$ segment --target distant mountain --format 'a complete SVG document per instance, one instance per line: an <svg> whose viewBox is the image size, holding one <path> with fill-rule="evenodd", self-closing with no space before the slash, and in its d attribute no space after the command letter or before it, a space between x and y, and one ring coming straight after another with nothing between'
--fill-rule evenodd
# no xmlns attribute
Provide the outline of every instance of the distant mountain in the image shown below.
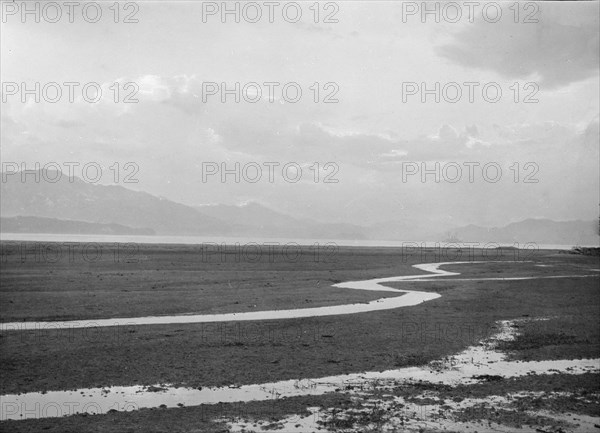
<svg viewBox="0 0 600 433"><path fill-rule="evenodd" d="M237 206L231 205L207 205L194 207L201 213L231 224L233 227L232 231L239 235L299 238L332 239L365 239L364 227L342 223L322 223L302 218L297 218L280 213L257 203L251 202L247 204Z"/></svg>
<svg viewBox="0 0 600 433"><path fill-rule="evenodd" d="M475 242L518 243L523 244L529 242L541 244L584 245L591 246L599 244L598 221L585 221L579 220L558 222L547 219L527 219L522 221L509 224L503 227L488 228L475 225L470 225L452 229L452 235L463 242ZM438 238L442 241L448 236L439 234Z"/></svg>
<svg viewBox="0 0 600 433"><path fill-rule="evenodd" d="M281 213L257 203L238 206L225 205L187 206L143 192L136 192L123 187L91 184L75 177L61 176L59 182L33 181L34 175L27 176L28 181L22 183L19 175L12 175L0 184L0 213L3 232L90 233L97 230L101 233L130 234L132 230L137 234L181 235L228 236L255 238L334 239L400 241L449 241L476 242L519 243L534 242L539 244L598 245L597 221L575 221L557 222L546 219L529 219L498 228L488 228L473 225L458 227L434 216L384 222L367 227L341 223L322 223ZM50 172L39 179L55 179L57 172Z"/></svg>
<svg viewBox="0 0 600 433"><path fill-rule="evenodd" d="M118 224L104 224L79 221L61 220L53 218L48 218L24 216L18 216L16 217L0 217L0 231L8 233L34 233L57 234L90 234L113 235L155 235L154 229L146 228L147 229L129 227Z"/></svg>
<svg viewBox="0 0 600 433"><path fill-rule="evenodd" d="M436 234L440 231L448 231L457 227L442 221L436 221L425 217L418 219L411 219L387 221L371 225L368 230L368 235L370 239L405 241L432 241L436 240Z"/></svg>
<svg viewBox="0 0 600 433"><path fill-rule="evenodd" d="M240 206L232 205L221 205L223 204L197 206L193 208L203 214L238 227L252 227L261 231L264 229L297 228L301 223L301 221L290 216L284 215L259 204L251 202Z"/></svg>
<svg viewBox="0 0 600 433"><path fill-rule="evenodd" d="M8 176L1 185L0 216L5 217L35 217L105 225L114 224L136 229L151 230L160 235L191 235L257 237L273 237L331 239L363 239L364 235L361 227L345 224L325 224L305 219L299 219L282 214L256 203L240 206L222 205L191 207L146 193L133 191L121 186L108 186L88 183L76 177L58 176L56 172L49 171L44 177L40 175L38 179L60 179L54 184L46 181L35 182L35 171L25 177L26 182L21 182L21 175ZM36 232L43 229L43 219L34 224L32 219L27 222ZM63 224L61 230L83 230L81 226ZM24 220L20 220L24 224L20 227L13 222L7 225L23 232L27 231ZM54 230L58 223L46 221L50 224L48 230ZM3 226L1 231L8 232Z"/></svg>
<svg viewBox="0 0 600 433"><path fill-rule="evenodd" d="M87 183L76 177L61 176L58 182L52 183L45 181L35 182L33 174L26 177L27 182L21 182L21 177L17 175L9 176L1 185L0 215L4 217L29 216L79 221L102 224L118 224L134 228L146 229L151 228L158 234L189 234L193 235L212 234L226 234L231 229L227 224L214 218L201 214L192 208L142 192L133 191L120 186L107 186ZM44 178L53 179L57 172L49 172Z"/></svg>

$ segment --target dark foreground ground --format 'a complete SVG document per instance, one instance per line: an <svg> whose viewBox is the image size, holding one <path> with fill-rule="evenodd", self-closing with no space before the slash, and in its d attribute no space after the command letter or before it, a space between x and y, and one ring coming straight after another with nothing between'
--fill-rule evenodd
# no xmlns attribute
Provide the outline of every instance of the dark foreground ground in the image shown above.
<svg viewBox="0 0 600 433"><path fill-rule="evenodd" d="M246 384L420 365L458 352L495 332L494 321L527 317L552 317L547 321L525 327L522 336L505 348L513 358L530 360L596 358L600 356L600 298L599 277L530 280L391 283L393 287L437 291L443 297L420 305L381 312L318 318L240 323L139 326L61 331L2 332L0 340L0 394L122 385L172 383L193 386ZM385 248L343 248L318 257L305 249L295 262L282 253L263 254L259 262L250 262L247 256L212 256L203 260L193 246L143 245L116 260L115 246L103 245L103 259L91 262L76 254L73 260L50 261L24 257L12 247L4 249L0 285L0 317L2 321L33 320L89 319L198 312L206 313L261 310L365 302L391 294L330 288L335 282L422 273L410 266L416 263L448 261L450 257L463 261L498 260L503 264L464 264L445 267L462 273L457 278L598 274L599 257L562 254L556 251L518 252L511 250L463 253L459 258L457 251L420 251ZM131 432L220 431L224 427L211 421L216 416L234 415L240 411L276 418L287 413L302 413L307 406L349 404L343 394L282 400L278 402L146 410L136 412L0 423L1 431L90 431ZM589 393L600 393L597 374L582 382L568 377L525 383L526 379L499 384L486 390L464 389L459 392L501 393L511 388L582 389ZM578 409L590 414L590 408Z"/></svg>

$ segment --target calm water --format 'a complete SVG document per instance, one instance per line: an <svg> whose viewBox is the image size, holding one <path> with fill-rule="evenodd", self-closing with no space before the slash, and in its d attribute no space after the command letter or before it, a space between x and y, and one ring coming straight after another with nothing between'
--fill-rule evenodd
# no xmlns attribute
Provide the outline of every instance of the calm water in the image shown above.
<svg viewBox="0 0 600 433"><path fill-rule="evenodd" d="M476 246L471 243L451 243L435 241L406 241L328 239L263 238L224 237L196 236L169 236L111 235L46 234L42 233L0 233L0 240L5 241L67 242L91 242L157 244L180 244L195 245L205 243L213 243L230 245L255 243L260 244L273 243L281 245L291 244L306 245L324 245L328 243L339 246L370 247L405 247L424 246L428 248L442 247L487 248L493 248L497 246L515 246L522 249L571 249L574 245L542 244L529 244L487 243L483 242ZM585 245L593 248L599 245Z"/></svg>

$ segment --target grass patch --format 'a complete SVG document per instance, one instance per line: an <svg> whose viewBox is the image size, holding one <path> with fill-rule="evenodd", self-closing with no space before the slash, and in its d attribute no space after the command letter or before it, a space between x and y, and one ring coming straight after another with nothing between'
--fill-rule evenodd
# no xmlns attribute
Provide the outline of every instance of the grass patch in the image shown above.
<svg viewBox="0 0 600 433"><path fill-rule="evenodd" d="M19 421L8 421L0 422L0 431L15 433L36 433L42 431L50 433L190 433L227 433L226 423L219 419L242 419L257 423L268 424L276 428L280 420L293 415L299 420L313 415L305 408L317 406L321 403L333 406L346 407L352 403L348 396L335 394L328 394L324 396L311 396L269 401L242 403L224 403L216 405L206 405L191 407L144 409L131 412L112 411L106 414L96 415L76 415L67 417L50 419L30 419Z"/></svg>
<svg viewBox="0 0 600 433"><path fill-rule="evenodd" d="M509 359L514 360L534 361L548 359L575 359L587 357L594 358L600 356L600 345L598 339L598 332L586 319L573 315L564 314L560 317L555 317L548 320L526 321L515 325L518 329L518 334L513 341L504 341L498 342L498 349L507 352ZM584 347L590 348L585 354L579 350Z"/></svg>
<svg viewBox="0 0 600 433"><path fill-rule="evenodd" d="M510 410L495 407L486 403L480 403L454 412L454 416L457 421L463 422L484 421L490 424L495 423L519 429L525 426L530 426L543 427L547 426L558 427L568 427L568 423L560 421L547 417L535 415L530 415L524 412L517 412Z"/></svg>

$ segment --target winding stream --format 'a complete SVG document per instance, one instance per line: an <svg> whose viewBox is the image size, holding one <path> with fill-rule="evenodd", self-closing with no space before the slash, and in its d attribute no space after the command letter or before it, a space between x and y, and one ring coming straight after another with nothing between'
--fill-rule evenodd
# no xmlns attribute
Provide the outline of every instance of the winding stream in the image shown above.
<svg viewBox="0 0 600 433"><path fill-rule="evenodd" d="M86 321L9 322L1 325L1 331L16 331L46 329L66 329L95 327L169 324L220 322L237 321L271 320L349 314L391 309L410 306L441 297L437 293L403 290L382 286L381 283L405 281L419 281L434 277L459 275L459 273L450 272L438 269L441 265L478 262L449 262L445 263L433 263L413 265L418 269L431 273L347 282L332 285L336 287L360 290L394 292L401 293L402 296L383 298L364 303L349 304L309 308L214 314L187 314L164 316L154 316L123 318L97 319Z"/></svg>
<svg viewBox="0 0 600 433"><path fill-rule="evenodd" d="M441 270L439 266L461 264L486 263L486 261L469 261L467 262L450 262L417 264L412 267L431 273L344 282L332 285L334 287L360 290L401 293L401 296L381 298L365 303L347 304L309 308L214 314L186 314L122 318L96 319L85 321L41 321L11 322L0 324L0 332L48 329L68 329L119 326L180 324L222 322L272 320L352 314L392 309L415 305L441 297L438 293L398 289L385 286L381 284L395 282L426 282L435 277L444 277L460 275L460 273ZM519 277L467 278L458 279L452 277L452 281L504 281L552 278L573 278L597 276L598 275L574 275Z"/></svg>
<svg viewBox="0 0 600 433"><path fill-rule="evenodd" d="M255 400L268 400L295 396L318 395L336 391L349 385L363 387L378 381L409 381L420 380L456 384L471 380L474 375L492 374L512 377L535 373L539 374L560 373L580 374L586 372L597 372L600 367L600 360L594 359L529 362L507 362L503 354L475 345L455 357L456 365L449 370L439 371L433 370L428 366L403 368L381 372L357 373L312 379L292 380L234 387L185 388L159 384L151 386L117 386L66 391L34 392L1 396L0 420L20 420L30 418L45 418L66 416L78 413L106 413L111 410L126 411L146 408L188 406L226 402L245 402ZM484 262L446 262L414 265L417 269L430 273L339 283L335 287L360 290L398 292L401 296L379 299L366 303L298 309L204 315L184 315L105 319L89 322L75 321L53 322L19 322L7 323L2 326L2 331L15 331L37 329L47 326L57 329L91 326L141 325L235 321L268 320L348 314L391 309L415 305L441 297L437 293L403 290L386 287L383 283L397 282L430 281L432 277L455 276L461 274L438 269L445 265ZM596 276L586 275L497 278L473 278L451 279L455 281L508 280L522 280L540 278L566 278ZM511 333L506 322L502 322L503 330L496 339L502 338L502 334Z"/></svg>

